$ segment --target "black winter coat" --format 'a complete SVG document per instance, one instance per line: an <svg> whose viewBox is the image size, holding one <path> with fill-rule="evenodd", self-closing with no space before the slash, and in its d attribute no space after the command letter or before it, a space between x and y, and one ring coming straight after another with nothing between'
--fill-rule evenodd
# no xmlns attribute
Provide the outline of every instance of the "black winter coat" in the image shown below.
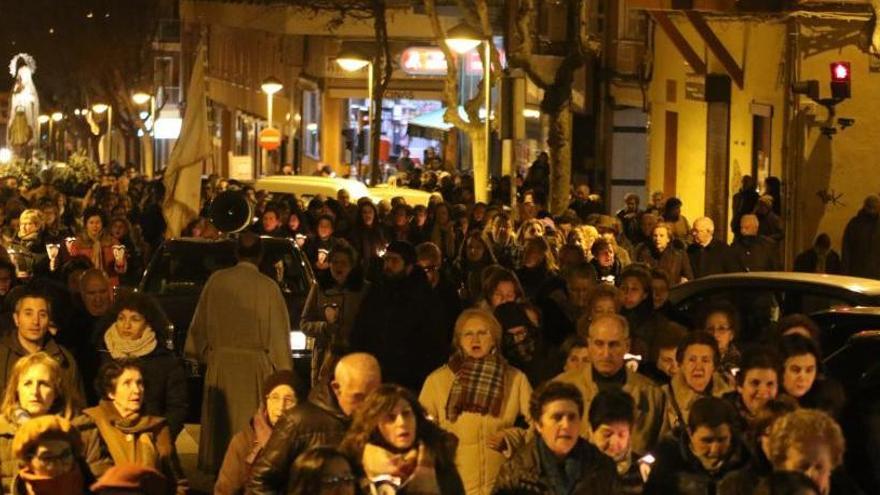
<svg viewBox="0 0 880 495"><path fill-rule="evenodd" d="M781 269L777 254L777 244L771 240L757 236L739 236L729 248L727 272L741 272L774 271Z"/></svg>
<svg viewBox="0 0 880 495"><path fill-rule="evenodd" d="M386 276L369 288L361 304L350 339L352 352L367 352L376 357L380 364L384 383L397 383L417 393L427 376L447 361L451 344L442 323L442 310L422 270L414 267L408 275L401 279L390 279Z"/></svg>
<svg viewBox="0 0 880 495"><path fill-rule="evenodd" d="M798 272L813 273L817 273L819 261L819 255L813 247L797 255L794 264L794 271ZM841 259L837 251L831 250L826 254L825 263L825 267L822 273L831 274L842 274L842 268Z"/></svg>
<svg viewBox="0 0 880 495"><path fill-rule="evenodd" d="M843 236L842 245L842 257L843 273L849 275L870 278L880 278L880 238L880 217L869 214L863 209L847 223Z"/></svg>
<svg viewBox="0 0 880 495"><path fill-rule="evenodd" d="M661 442L656 449L655 455L656 461L652 468L644 490L644 495L713 495L724 492L718 487L731 483L727 479L732 473L746 465L749 454L738 437L734 437L731 454L719 470L711 473L705 470L700 462L692 453L685 438L675 439L667 439Z"/></svg>
<svg viewBox="0 0 880 495"><path fill-rule="evenodd" d="M302 453L310 448L318 446L339 446L350 424L350 420L339 407L330 389L326 386L313 389L308 400L297 405L283 414L275 424L272 433L261 454L253 464L247 492L255 495L283 493L288 485L290 473L294 460Z"/></svg>
<svg viewBox="0 0 880 495"><path fill-rule="evenodd" d="M696 242L687 247L687 253L693 272L694 278L700 278L710 275L726 273L726 260L728 255L729 245L714 238L707 246L703 246Z"/></svg>
<svg viewBox="0 0 880 495"><path fill-rule="evenodd" d="M505 462L500 471L492 495L556 495L541 462L537 442L534 438L524 446ZM615 465L612 460L587 441L581 438L570 454L579 456L582 475L570 495L614 495L622 493Z"/></svg>

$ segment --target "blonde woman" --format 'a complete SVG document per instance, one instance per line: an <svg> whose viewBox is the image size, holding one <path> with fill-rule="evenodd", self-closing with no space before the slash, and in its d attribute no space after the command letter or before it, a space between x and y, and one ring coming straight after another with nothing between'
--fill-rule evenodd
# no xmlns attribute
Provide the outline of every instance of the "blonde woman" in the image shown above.
<svg viewBox="0 0 880 495"><path fill-rule="evenodd" d="M519 258L519 250L516 243L513 221L508 213L500 213L494 217L484 230L484 237L498 263L507 268L515 268L516 263Z"/></svg>
<svg viewBox="0 0 880 495"><path fill-rule="evenodd" d="M518 416L527 417L532 389L524 373L508 364L501 354L502 328L491 312L478 309L468 309L463 312L456 322L453 341L455 352L447 364L434 371L426 380L419 398L428 415L435 419L440 427L456 435L459 440L455 461L467 493L471 495L489 495L506 454L510 454L523 443L523 432L513 426Z"/></svg>
<svg viewBox="0 0 880 495"><path fill-rule="evenodd" d="M25 273L29 275L33 274L36 265L46 258L46 242L43 230L44 223L42 213L35 209L27 209L20 214L19 221L19 227L12 241L12 248L15 252L13 259L19 272ZM58 249L56 247L54 253L57 258Z"/></svg>
<svg viewBox="0 0 880 495"><path fill-rule="evenodd" d="M568 244L572 244L578 246L584 253L585 258L589 261L592 260L591 248L593 244L600 236L599 232L594 226L588 225L580 225L573 228L568 238Z"/></svg>
<svg viewBox="0 0 880 495"><path fill-rule="evenodd" d="M0 407L0 478L3 493L9 493L12 480L18 470L17 462L12 453L12 443L15 435L22 426L31 419L47 415L56 415L72 422L82 432L85 448L85 458L94 475L98 476L111 466L110 460L101 454L96 431L92 428L87 427L80 417L75 417L74 391L64 378L59 363L42 351L20 358L12 368Z"/></svg>
<svg viewBox="0 0 880 495"><path fill-rule="evenodd" d="M523 222L517 232L516 241L519 246L523 246L529 239L545 237L545 228L543 223L536 219L532 219Z"/></svg>

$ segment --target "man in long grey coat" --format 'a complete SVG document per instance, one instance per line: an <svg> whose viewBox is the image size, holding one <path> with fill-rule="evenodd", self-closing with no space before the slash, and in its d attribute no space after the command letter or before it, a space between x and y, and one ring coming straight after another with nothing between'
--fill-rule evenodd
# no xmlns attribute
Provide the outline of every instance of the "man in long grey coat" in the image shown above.
<svg viewBox="0 0 880 495"><path fill-rule="evenodd" d="M264 378L275 371L293 368L289 342L290 321L286 305L277 283L260 272L258 266L262 251L262 240L253 233L243 233L239 238L236 250L238 261L236 266L215 272L208 280L201 294L186 340L185 351L187 356L207 365L201 415L201 427L198 464L201 471L212 473L219 469L228 444L234 434L244 428L258 407Z"/></svg>

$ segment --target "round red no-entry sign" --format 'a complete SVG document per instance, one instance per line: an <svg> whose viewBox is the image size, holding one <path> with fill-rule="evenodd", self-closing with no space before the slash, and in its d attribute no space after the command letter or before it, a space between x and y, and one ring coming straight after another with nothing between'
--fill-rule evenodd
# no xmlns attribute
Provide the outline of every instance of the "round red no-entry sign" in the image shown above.
<svg viewBox="0 0 880 495"><path fill-rule="evenodd" d="M279 148L281 144L281 132L275 128L266 128L260 132L258 139L259 145L260 147L269 151Z"/></svg>

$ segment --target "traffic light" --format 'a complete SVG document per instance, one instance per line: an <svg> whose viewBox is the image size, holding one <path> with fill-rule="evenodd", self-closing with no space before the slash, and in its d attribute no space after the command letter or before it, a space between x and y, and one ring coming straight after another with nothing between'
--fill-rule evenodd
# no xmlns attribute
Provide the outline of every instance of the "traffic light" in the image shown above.
<svg viewBox="0 0 880 495"><path fill-rule="evenodd" d="M831 91L833 99L846 99L851 97L851 67L850 62L840 61L831 63L830 67L831 71Z"/></svg>

